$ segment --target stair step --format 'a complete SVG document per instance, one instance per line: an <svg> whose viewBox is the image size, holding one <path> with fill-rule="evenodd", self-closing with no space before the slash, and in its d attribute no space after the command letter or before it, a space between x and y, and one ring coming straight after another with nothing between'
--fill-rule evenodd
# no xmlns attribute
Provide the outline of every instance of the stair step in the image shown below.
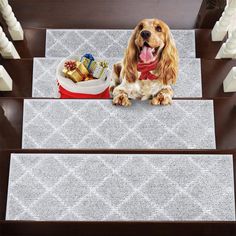
<svg viewBox="0 0 236 236"><path fill-rule="evenodd" d="M175 100L171 106L152 106L145 102L134 102L130 108L126 108L113 106L111 100L66 100L44 99L25 99L24 106L22 148L58 148L56 149L71 148L108 149L112 148L121 149L216 149L215 138L213 103L213 100Z"/></svg>
<svg viewBox="0 0 236 236"><path fill-rule="evenodd" d="M75 0L71 0L66 4L67 9L65 9L64 1L61 0L57 1L57 5L55 9L55 3L50 0L46 0L42 3L35 0L34 4L29 0L25 0L23 8L21 0L16 0L11 3L11 5L14 10L15 15L19 17L22 24L28 27L47 28L122 28L126 29L134 27L142 18L149 17L158 17L168 22L168 24L174 28L195 28L197 15L202 2L198 1L181 0L175 6L171 0L165 1L160 3L155 0L150 0L147 2L143 2L143 0L135 0L137 1L129 0L123 1L117 0L110 1L104 0L100 0L99 4L94 0L87 2L82 2ZM213 15L217 14L215 9L208 9ZM213 16L209 18L209 24L212 24ZM40 10L40 14L36 13Z"/></svg>
<svg viewBox="0 0 236 236"><path fill-rule="evenodd" d="M24 32L25 40L23 41L17 41L13 42L15 46L21 57L22 58L44 57L45 55L46 32L46 29L38 28L24 28ZM197 57L200 58L210 59L214 59L221 46L223 42L212 42L211 37L211 29L195 29L196 54Z"/></svg>
<svg viewBox="0 0 236 236"><path fill-rule="evenodd" d="M105 58L103 59L114 57L122 58L132 31L133 30L88 30L84 29L78 30L63 30L47 29L46 34L46 57L66 57L72 54L79 54L92 53L96 57ZM183 58L196 58L195 45L195 30L172 30L172 34L174 38L179 52L179 56Z"/></svg>
<svg viewBox="0 0 236 236"><path fill-rule="evenodd" d="M17 149L22 148L22 136L23 130L28 130L23 127L23 111L24 99L20 98L0 98L0 120L1 124L0 141L0 150L9 149ZM235 149L236 147L235 139L236 135L236 127L235 123L236 119L236 100L234 96L230 98L222 98L214 99L214 121L211 118L213 115L209 115L209 122L210 124L214 123L215 136L216 140L216 148L219 150L224 150ZM204 118L204 114L199 120L199 121L203 120L202 125L207 124L208 120ZM162 109L171 109L162 107L163 108L156 107L158 115ZM192 109L194 109L195 103L191 103ZM145 102L142 102L142 107L145 108ZM132 113L130 111L128 116L132 117ZM206 132L202 131L201 137ZM104 146L103 146L98 150L103 150ZM181 99L175 99L174 102L178 100L183 100ZM34 144L33 146L35 147L38 145ZM190 148L186 151L190 152ZM195 120L192 124L195 125ZM192 133L195 134L195 129ZM58 100L59 102L65 100ZM128 110L133 108L131 106ZM55 112L51 114L58 114ZM43 100L47 102L49 100ZM175 119L173 123L175 125ZM157 146L154 150L157 150ZM123 109L121 108L115 108L118 109ZM196 101L192 99L191 101ZM198 141L201 139L199 137ZM40 139L40 144L42 141ZM171 147L166 149L171 149ZM185 113L182 114L185 116ZM212 114L213 112L209 112ZM138 115L136 119L138 119ZM114 109L115 107L111 108Z"/></svg>
<svg viewBox="0 0 236 236"><path fill-rule="evenodd" d="M189 85L184 92L182 89L181 93L192 97L201 97L201 93L200 82L202 85L202 98L210 99L220 97L236 97L236 93L223 93L223 81L232 67L236 65L236 60L212 60L200 59L200 65L198 68L198 59L190 58L192 59L186 59L180 58L180 74L175 89L175 96L177 97L181 96L179 87L184 88L187 84L182 84L182 81L187 81ZM56 58L33 58L35 59L27 59L11 60L12 59L4 60L0 60L1 63L7 71L13 80L13 91L7 92L0 92L0 97L32 97L32 89L33 91L33 97L39 97L41 96L50 98L58 96L57 93L57 89L55 85L56 78L54 72L54 68L50 69L48 68L52 64L47 65L43 64L48 60L53 60ZM187 70L182 63L184 61L189 61L189 63L186 62ZM200 68L201 70L201 81L199 81L200 77ZM41 65L45 71L40 70ZM33 73L33 60L34 60L34 71ZM187 77L188 75L191 79L188 80ZM33 83L32 80L32 73L33 75ZM191 71L191 74L188 72Z"/></svg>
<svg viewBox="0 0 236 236"><path fill-rule="evenodd" d="M56 72L58 64L61 62L62 58L34 58L33 71L33 76L32 97L59 98L58 90ZM179 68L179 78L175 86L173 86L175 93L175 97L202 97L201 72L201 64L200 59L192 58L181 58ZM113 67L113 64L118 62L122 58L108 58L106 59L109 63L109 75L111 75L111 71Z"/></svg>
<svg viewBox="0 0 236 236"><path fill-rule="evenodd" d="M210 221L215 220L228 221L235 220L233 173L233 160L232 155L175 154L47 154L11 154L11 160L6 220L39 220L48 221L53 220L86 221L160 221Z"/></svg>

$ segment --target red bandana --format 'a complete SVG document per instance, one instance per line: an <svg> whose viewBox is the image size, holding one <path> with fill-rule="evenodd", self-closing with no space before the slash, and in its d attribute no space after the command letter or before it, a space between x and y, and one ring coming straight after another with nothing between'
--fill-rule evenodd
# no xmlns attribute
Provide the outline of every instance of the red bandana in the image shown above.
<svg viewBox="0 0 236 236"><path fill-rule="evenodd" d="M139 78L139 80L154 80L158 79L158 77L151 73L149 72L151 71L155 69L156 69L158 61L159 60L156 60L150 63L148 63L138 62L137 67L137 69L140 73L141 71L141 74Z"/></svg>

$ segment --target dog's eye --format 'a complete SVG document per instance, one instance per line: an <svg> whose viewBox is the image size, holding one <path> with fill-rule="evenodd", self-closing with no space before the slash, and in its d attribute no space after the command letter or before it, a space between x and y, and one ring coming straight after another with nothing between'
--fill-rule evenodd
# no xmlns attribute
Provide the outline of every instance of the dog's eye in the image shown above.
<svg viewBox="0 0 236 236"><path fill-rule="evenodd" d="M143 28L143 24L140 24L139 26L139 30L142 30Z"/></svg>
<svg viewBox="0 0 236 236"><path fill-rule="evenodd" d="M156 31L158 32L162 32L162 28L160 26L156 26Z"/></svg>

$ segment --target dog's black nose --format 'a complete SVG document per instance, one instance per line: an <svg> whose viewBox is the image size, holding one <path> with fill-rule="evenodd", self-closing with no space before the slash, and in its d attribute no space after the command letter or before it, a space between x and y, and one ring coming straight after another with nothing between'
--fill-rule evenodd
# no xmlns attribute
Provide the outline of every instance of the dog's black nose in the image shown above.
<svg viewBox="0 0 236 236"><path fill-rule="evenodd" d="M151 32L146 30L145 30L141 32L141 36L143 39L147 39L151 36Z"/></svg>

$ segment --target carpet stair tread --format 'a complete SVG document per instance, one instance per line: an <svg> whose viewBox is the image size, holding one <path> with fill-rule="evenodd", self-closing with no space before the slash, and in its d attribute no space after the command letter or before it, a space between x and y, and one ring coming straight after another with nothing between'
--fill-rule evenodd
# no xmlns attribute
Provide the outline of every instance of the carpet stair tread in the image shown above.
<svg viewBox="0 0 236 236"><path fill-rule="evenodd" d="M72 54L77 54L92 53L96 57L100 57L105 59L112 57L123 57L129 39L131 34L132 30L97 30L75 29L71 30L59 29L61 30L53 29L47 29L46 34L46 51L45 53L46 57L66 57ZM195 43L195 30L171 30L172 34L179 52L180 57L192 58L196 58Z"/></svg>
<svg viewBox="0 0 236 236"><path fill-rule="evenodd" d="M58 98L59 96L58 92L57 79L56 73L58 65L61 62L62 58L34 58L33 67L33 78L32 93L32 97L51 98ZM200 59L192 58L181 58L180 61L179 77L176 84L173 88L175 92L175 97L202 97L202 92L201 69L201 64ZM108 76L110 77L113 64L121 60L121 58L108 58L107 61L109 64Z"/></svg>
<svg viewBox="0 0 236 236"><path fill-rule="evenodd" d="M158 221L203 220L207 221L214 220L235 220L233 176L233 164L232 155L216 154L101 154L53 154L13 153L11 158L7 210L6 220L37 220L102 221L134 221L138 220L145 221Z"/></svg>
<svg viewBox="0 0 236 236"><path fill-rule="evenodd" d="M112 105L111 99L105 100L90 100L24 99L23 125L22 148L36 148L40 149L44 148L67 149L85 148L94 149L216 149L213 104L213 100L175 100L171 106L151 106L146 102L134 101L130 108L119 107Z"/></svg>

